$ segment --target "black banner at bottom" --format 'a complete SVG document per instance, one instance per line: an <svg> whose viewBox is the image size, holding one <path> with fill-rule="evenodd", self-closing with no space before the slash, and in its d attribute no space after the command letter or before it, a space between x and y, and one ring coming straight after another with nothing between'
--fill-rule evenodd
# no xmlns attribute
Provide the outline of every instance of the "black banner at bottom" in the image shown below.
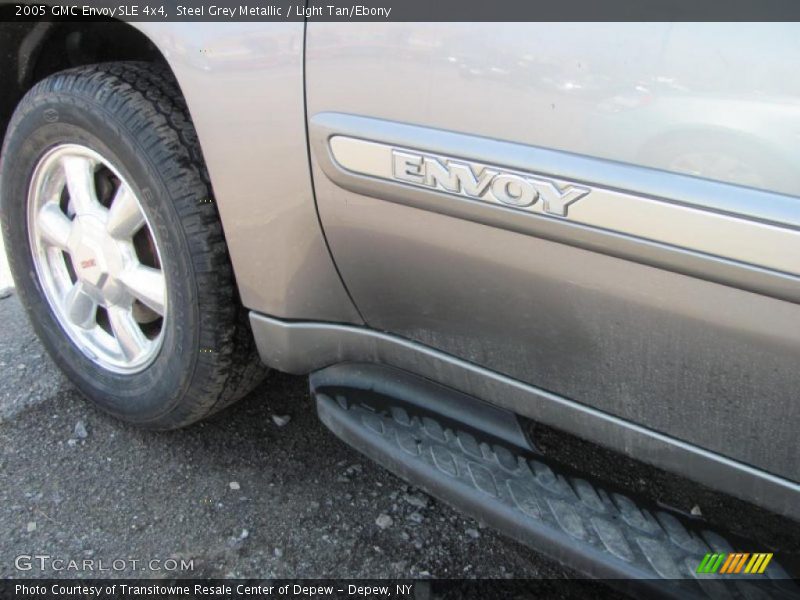
<svg viewBox="0 0 800 600"><path fill-rule="evenodd" d="M114 599L137 600L153 599L196 600L294 598L299 600L308 598L362 600L443 600L501 598L507 599L526 598L591 598L596 599L628 597L622 591L631 584L619 581L607 582L580 579L500 580L426 579L422 580L284 580L178 579L174 580L132 579L123 580L93 579L68 580L64 579L7 579L0 581L0 599L5 600L107 600Z"/></svg>

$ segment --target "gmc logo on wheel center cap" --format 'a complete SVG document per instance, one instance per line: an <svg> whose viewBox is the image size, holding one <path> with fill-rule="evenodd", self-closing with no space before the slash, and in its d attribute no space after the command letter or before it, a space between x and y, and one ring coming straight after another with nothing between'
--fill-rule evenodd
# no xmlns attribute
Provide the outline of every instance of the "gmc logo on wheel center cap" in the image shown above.
<svg viewBox="0 0 800 600"><path fill-rule="evenodd" d="M83 269L87 269L96 266L96 262L94 258L89 259L85 260L79 262L81 268Z"/></svg>

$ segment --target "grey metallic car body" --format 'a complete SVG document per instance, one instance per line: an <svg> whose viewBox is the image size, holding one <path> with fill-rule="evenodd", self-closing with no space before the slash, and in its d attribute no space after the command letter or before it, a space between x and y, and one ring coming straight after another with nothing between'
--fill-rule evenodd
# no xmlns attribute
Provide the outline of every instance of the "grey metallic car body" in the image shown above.
<svg viewBox="0 0 800 600"><path fill-rule="evenodd" d="M137 23L167 59L186 97L208 165L243 302L249 309L260 353L267 365L301 374L341 361L374 361L398 366L792 517L800 519L800 451L797 444L800 349L800 216L797 142L800 104L794 71L800 38L794 25L640 24L332 24L304 23ZM370 175L337 162L329 143L335 135L543 176L629 198L601 224L530 214ZM695 230L682 230L691 212Z"/></svg>

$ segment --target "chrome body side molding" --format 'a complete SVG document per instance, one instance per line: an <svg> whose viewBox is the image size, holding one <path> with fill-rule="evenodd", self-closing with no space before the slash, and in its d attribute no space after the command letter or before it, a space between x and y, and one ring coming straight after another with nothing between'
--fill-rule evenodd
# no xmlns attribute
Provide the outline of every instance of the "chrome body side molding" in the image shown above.
<svg viewBox="0 0 800 600"><path fill-rule="evenodd" d="M319 113L312 118L311 143L324 174L338 186L357 193L576 246L793 301L800 301L800 201L794 197L681 175L665 175L655 170L502 141L338 113Z"/></svg>

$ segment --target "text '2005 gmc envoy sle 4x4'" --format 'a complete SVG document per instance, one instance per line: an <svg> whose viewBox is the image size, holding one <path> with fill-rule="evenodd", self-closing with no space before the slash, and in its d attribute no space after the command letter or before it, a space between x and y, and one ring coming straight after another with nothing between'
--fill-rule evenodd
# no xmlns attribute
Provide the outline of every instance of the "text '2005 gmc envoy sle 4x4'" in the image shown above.
<svg viewBox="0 0 800 600"><path fill-rule="evenodd" d="M800 199L800 30L791 24L577 23L70 22L34 21L0 23L2 156L0 175L3 233L20 298L49 354L85 396L110 414L141 427L164 430L189 425L245 396L270 369L309 376L319 418L337 437L411 483L587 576L637 580L654 591L678 597L702 596L715 584L744 599L756 578L790 595L789 564L693 515L566 466L536 445L539 426L724 493L787 520L800 521Z"/></svg>

